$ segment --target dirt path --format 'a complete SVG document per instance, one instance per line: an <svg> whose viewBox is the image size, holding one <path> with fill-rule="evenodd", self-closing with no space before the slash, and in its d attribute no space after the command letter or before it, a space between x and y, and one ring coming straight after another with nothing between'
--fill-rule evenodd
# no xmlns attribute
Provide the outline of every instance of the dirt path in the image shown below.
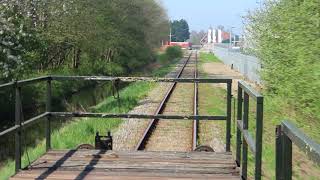
<svg viewBox="0 0 320 180"><path fill-rule="evenodd" d="M206 145L211 147L217 152L225 152L225 125L226 125L225 121L200 121L199 126L199 133L198 133L200 145ZM221 91L221 88L226 89L226 84L201 84L199 87L199 103L200 115L207 115L206 113L210 113L209 115L217 115L226 114L225 110L226 106L220 107L219 105L225 103L217 102L211 102L207 99L213 100L217 100L222 97L216 97L222 94L217 91ZM233 94L236 94L236 92L238 81L245 78L239 73L233 70L229 67L220 62L208 62L206 63L202 63L200 69L200 77L221 77L221 78L225 77L232 78L233 82L232 86ZM226 93L224 98L226 102ZM219 112L222 108L223 112Z"/></svg>

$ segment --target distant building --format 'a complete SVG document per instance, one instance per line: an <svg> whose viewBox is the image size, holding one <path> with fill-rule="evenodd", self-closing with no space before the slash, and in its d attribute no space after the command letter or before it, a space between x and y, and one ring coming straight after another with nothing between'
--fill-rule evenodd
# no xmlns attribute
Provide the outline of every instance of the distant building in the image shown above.
<svg viewBox="0 0 320 180"><path fill-rule="evenodd" d="M192 43L190 42L166 42L165 45L163 45L161 49L163 49L163 50L167 48L168 47L175 46L179 46L183 49L188 49L192 48Z"/></svg>
<svg viewBox="0 0 320 180"><path fill-rule="evenodd" d="M192 43L190 42L171 42L170 41L169 46L179 46L183 49L188 49L192 47Z"/></svg>
<svg viewBox="0 0 320 180"><path fill-rule="evenodd" d="M202 38L201 43L202 44L207 44L218 43L222 43L222 42L230 39L230 33L225 31L221 29L211 28L210 29L209 27L208 32L206 36Z"/></svg>

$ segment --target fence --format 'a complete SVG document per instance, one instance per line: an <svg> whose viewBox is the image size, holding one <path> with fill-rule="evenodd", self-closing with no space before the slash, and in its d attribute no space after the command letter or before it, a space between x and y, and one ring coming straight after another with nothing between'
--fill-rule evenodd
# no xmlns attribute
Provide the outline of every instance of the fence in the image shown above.
<svg viewBox="0 0 320 180"><path fill-rule="evenodd" d="M220 45L215 45L214 50L215 55L221 60L222 60L224 64L231 66L236 70L242 74L249 80L258 84L262 84L261 78L259 73L262 67L259 59L253 56L246 55L241 53L239 50L229 49L227 47Z"/></svg>
<svg viewBox="0 0 320 180"><path fill-rule="evenodd" d="M15 169L17 173L21 169L22 139L23 136L22 129L44 118L46 123L46 150L51 150L51 125L52 117L72 117L107 118L126 118L149 119L158 119L191 120L219 120L226 121L226 151L230 151L231 127L231 109L232 93L231 89L232 85L232 79L224 78L226 79L220 78L160 78L138 77L107 77L85 76L46 76L37 78L19 81L9 83L0 85L0 89L7 88L11 88L15 90L15 125L4 131L0 132L0 137L13 131L15 134ZM150 82L162 82L171 83L175 82L184 83L221 83L227 85L227 93L226 114L218 116L184 115L157 115L135 114L119 114L97 113L62 112L52 112L51 105L52 81L74 81L72 80L89 81L108 81L116 83L120 81L125 82L135 82L139 81ZM22 121L22 106L21 93L22 87L29 84L39 83L42 82L46 82L47 86L46 95L46 112L43 113L26 121Z"/></svg>

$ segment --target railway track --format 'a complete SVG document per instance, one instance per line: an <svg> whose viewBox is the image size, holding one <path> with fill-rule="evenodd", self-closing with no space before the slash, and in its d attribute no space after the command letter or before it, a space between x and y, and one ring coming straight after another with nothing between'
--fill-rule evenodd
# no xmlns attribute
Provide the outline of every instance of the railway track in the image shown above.
<svg viewBox="0 0 320 180"><path fill-rule="evenodd" d="M142 137L136 147L135 150L158 151L193 151L197 146L198 120L191 121L176 121L152 119L144 132ZM188 114L198 115L198 83L190 84L176 83L172 83L154 114L156 115L163 114L169 115L172 114L179 114L183 115ZM191 52L182 65L175 78L198 78L197 63L197 53Z"/></svg>

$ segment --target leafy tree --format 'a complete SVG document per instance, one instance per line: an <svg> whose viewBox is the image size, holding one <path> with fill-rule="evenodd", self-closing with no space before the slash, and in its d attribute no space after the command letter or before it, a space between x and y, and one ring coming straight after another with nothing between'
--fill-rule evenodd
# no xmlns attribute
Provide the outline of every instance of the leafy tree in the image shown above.
<svg viewBox="0 0 320 180"><path fill-rule="evenodd" d="M3 0L0 4L0 58L0 81L6 81L14 79L21 79L41 73L42 74L50 73L81 74L85 72L88 74L101 74L105 75L118 74L126 74L137 68L142 66L153 60L154 54L153 50L161 45L161 41L168 39L167 35L169 32L169 23L167 15L162 6L155 0L97 0L93 1L85 0L72 1L62 0L26 0L22 1L16 0ZM110 68L109 65L120 67L118 68Z"/></svg>
<svg viewBox="0 0 320 180"><path fill-rule="evenodd" d="M195 45L200 45L200 42L202 39L207 33L204 31L202 30L198 32L196 31L191 31L190 36L189 42L190 42Z"/></svg>
<svg viewBox="0 0 320 180"><path fill-rule="evenodd" d="M171 29L172 37L172 41L177 42L184 42L190 38L189 26L186 20L182 19L180 20L175 20L171 22Z"/></svg>
<svg viewBox="0 0 320 180"><path fill-rule="evenodd" d="M166 12L157 0L39 0L0 0L0 84L10 81L48 74L75 75L125 75L154 61L155 51L161 45L161 41L168 39L170 25ZM24 107L36 107L36 111L42 111L45 98L44 94L45 84L40 83L24 87L22 93ZM14 92L10 89L0 90L0 116L5 120L0 122L0 127L7 127L13 123L14 107ZM75 90L88 85L87 83L73 81L66 84L53 83L53 105L58 106L62 104L61 98L70 94ZM0 137L0 144L11 149L14 143ZM12 156L14 151L0 154L0 160Z"/></svg>

